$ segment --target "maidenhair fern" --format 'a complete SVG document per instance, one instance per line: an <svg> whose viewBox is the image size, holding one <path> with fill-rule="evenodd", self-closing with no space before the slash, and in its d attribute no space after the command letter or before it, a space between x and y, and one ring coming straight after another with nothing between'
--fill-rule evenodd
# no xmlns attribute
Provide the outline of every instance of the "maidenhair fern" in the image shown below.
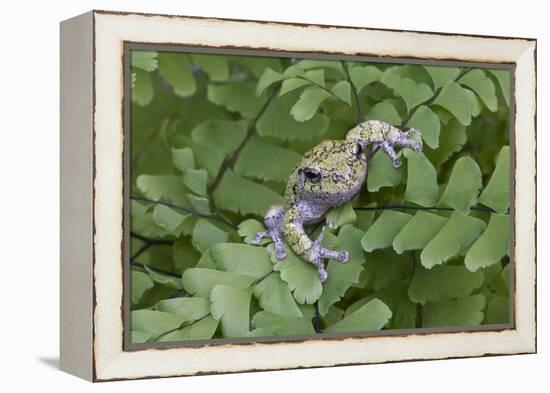
<svg viewBox="0 0 550 393"><path fill-rule="evenodd" d="M363 62L131 51L131 259L131 338L133 342L169 341L281 335L303 335L388 329L474 325L508 322L510 200L509 103L509 74L503 71L463 67L396 65ZM326 219L333 224L322 240L328 248L350 250L349 264L327 261L328 280L321 285L315 267L304 262L287 248L287 259L276 260L271 244L265 239L259 247L248 244L253 234L263 229L261 218L272 204L282 201L286 180L303 153L324 139L342 139L347 131L363 119L379 119L403 128L415 127L423 131L424 152L400 151L403 167L396 169L384 153L370 156L368 177L362 192L352 201L330 212Z"/></svg>

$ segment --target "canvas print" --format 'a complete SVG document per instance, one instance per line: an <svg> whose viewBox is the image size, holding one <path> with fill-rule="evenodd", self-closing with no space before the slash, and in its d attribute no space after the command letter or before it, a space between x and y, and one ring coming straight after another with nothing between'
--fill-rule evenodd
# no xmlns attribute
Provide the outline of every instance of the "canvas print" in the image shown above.
<svg viewBox="0 0 550 393"><path fill-rule="evenodd" d="M126 259L128 319L126 329L131 343L187 342L205 340L310 337L339 333L349 336L383 330L478 327L511 323L510 280L514 265L509 256L511 225L510 70L483 65L388 63L374 60L204 53L147 49L127 49L128 166L127 193L129 248Z"/></svg>

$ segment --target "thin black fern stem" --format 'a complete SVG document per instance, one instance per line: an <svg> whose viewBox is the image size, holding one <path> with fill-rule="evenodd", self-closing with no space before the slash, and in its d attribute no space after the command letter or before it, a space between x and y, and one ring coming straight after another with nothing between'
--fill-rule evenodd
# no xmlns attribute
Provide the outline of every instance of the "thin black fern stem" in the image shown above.
<svg viewBox="0 0 550 393"><path fill-rule="evenodd" d="M348 102L339 97L335 94L329 89L322 85L308 78L301 76L295 76L294 78L303 80L308 82L326 92L334 98L339 101L340 101L345 104L349 107L350 106Z"/></svg>
<svg viewBox="0 0 550 393"><path fill-rule="evenodd" d="M316 333L318 334L322 332L321 327L321 316L320 316L318 300L314 302L314 309L313 326Z"/></svg>
<svg viewBox="0 0 550 393"><path fill-rule="evenodd" d="M411 253L412 259L412 266L410 276L410 280L409 278L408 285L410 286L416 270L417 260L416 255L414 250L413 249Z"/></svg>
<svg viewBox="0 0 550 393"><path fill-rule="evenodd" d="M416 326L417 328L421 328L423 327L422 310L422 305L419 303L417 303L416 306Z"/></svg>
<svg viewBox="0 0 550 393"><path fill-rule="evenodd" d="M366 211L379 210L390 210L392 209L397 210L401 209L402 210L423 210L446 211L455 211L455 209L446 207L434 206L425 207L423 206L414 206L394 204L392 205L387 205L367 207L355 207L354 210L362 210ZM470 207L470 210L490 212L495 214L495 210L487 207L477 207L473 206L475 207Z"/></svg>
<svg viewBox="0 0 550 393"><path fill-rule="evenodd" d="M135 238L145 243L153 245L171 245L175 242L173 240L165 239L158 239L152 238L139 234L135 232L131 232L130 235Z"/></svg>
<svg viewBox="0 0 550 393"><path fill-rule="evenodd" d="M411 253L412 259L412 267L409 280L408 279L407 287L407 291L410 286L415 275L416 270L417 266L417 260L416 253L413 249ZM422 327L422 305L419 303L417 303L415 309L416 316L415 319L415 327L419 328Z"/></svg>
<svg viewBox="0 0 550 393"><path fill-rule="evenodd" d="M130 260L133 260L139 256L148 249L152 246L154 245L154 243L146 242L143 246L137 250L135 254L130 257Z"/></svg>
<svg viewBox="0 0 550 393"><path fill-rule="evenodd" d="M272 270L268 272L268 273L252 282L250 285L250 287L252 287L257 284L259 283L268 277L273 273L276 271L274 270Z"/></svg>
<svg viewBox="0 0 550 393"><path fill-rule="evenodd" d="M226 172L234 166L239 157L240 153L256 132L256 124L268 108L271 103L276 96L280 88L276 89L273 89L268 98L257 114L252 120L247 129L247 132L244 139L234 152L227 158L223 161L217 175L208 189L209 194L213 194L223 179Z"/></svg>
<svg viewBox="0 0 550 393"><path fill-rule="evenodd" d="M399 127L401 129L406 126L415 113L420 107L424 105L428 105L434 102L442 91L442 87L439 87L430 98L418 104L411 109L408 114L402 122ZM465 75L472 70L471 66L463 69L461 73L453 80L457 82Z"/></svg>
<svg viewBox="0 0 550 393"><path fill-rule="evenodd" d="M147 265L137 261L132 258L131 260L130 258L130 265L138 267L144 269L148 269L155 272L168 276L176 278L181 278L181 275L176 273L159 268L153 266Z"/></svg>
<svg viewBox="0 0 550 393"><path fill-rule="evenodd" d="M163 337L164 337L169 334L184 328L189 327L203 320L212 314L210 313L209 313L190 323L185 323L175 328L165 332L155 337L154 341L157 341Z"/></svg>
<svg viewBox="0 0 550 393"><path fill-rule="evenodd" d="M130 196L130 199L143 202L160 205L166 206L186 214L190 214L204 218L209 220L214 221L225 224L233 229L237 229L239 228L230 221L223 217L218 214L205 214L189 208L177 205L176 204L159 200L152 200L147 198L136 196Z"/></svg>
<svg viewBox="0 0 550 393"><path fill-rule="evenodd" d="M151 238L138 234L134 232L130 232L130 236L139 240L144 243L130 258L130 260L133 260L142 254L151 247L161 245L170 246L174 244L174 240L164 239L157 239Z"/></svg>
<svg viewBox="0 0 550 393"><path fill-rule="evenodd" d="M357 123L360 123L364 121L364 116L362 112L360 104L359 95L356 87L352 80L346 63L342 59L341 63L346 75L346 77L351 87L352 93L354 99L355 105L355 110L357 121Z"/></svg>

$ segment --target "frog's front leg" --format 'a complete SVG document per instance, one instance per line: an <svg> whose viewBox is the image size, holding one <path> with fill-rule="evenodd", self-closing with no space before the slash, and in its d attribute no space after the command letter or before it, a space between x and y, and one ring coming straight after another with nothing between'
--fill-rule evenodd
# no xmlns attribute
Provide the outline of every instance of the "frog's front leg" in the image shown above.
<svg viewBox="0 0 550 393"><path fill-rule="evenodd" d="M328 258L333 259L343 263L347 262L350 254L346 251L337 251L327 249L321 246L323 230L316 240L312 241L305 231L303 225L304 217L308 217L308 208L306 204L297 203L288 210L285 215L283 227L283 232L286 240L294 252L310 263L316 265L321 283L327 279L327 275L322 258Z"/></svg>
<svg viewBox="0 0 550 393"><path fill-rule="evenodd" d="M422 151L422 142L417 140L411 139L412 134L421 135L421 132L417 129L412 128L405 132L396 129L394 133L391 138L384 140L376 145L380 146L388 155L389 155L395 168L399 168L403 162L397 158L397 154L394 149L395 145L404 147L408 147L412 148L417 151Z"/></svg>
<svg viewBox="0 0 550 393"><path fill-rule="evenodd" d="M391 158L393 167L398 168L402 165L402 161L397 158L397 154L394 149L392 145L387 141L382 141L382 142L378 144L389 156Z"/></svg>
<svg viewBox="0 0 550 393"><path fill-rule="evenodd" d="M282 226L285 213L285 208L280 205L274 205L269 209L264 218L264 223L267 228L266 230L257 233L250 243L257 245L265 237L271 238L273 240L277 259L283 259L286 257L286 253L284 249L283 242Z"/></svg>

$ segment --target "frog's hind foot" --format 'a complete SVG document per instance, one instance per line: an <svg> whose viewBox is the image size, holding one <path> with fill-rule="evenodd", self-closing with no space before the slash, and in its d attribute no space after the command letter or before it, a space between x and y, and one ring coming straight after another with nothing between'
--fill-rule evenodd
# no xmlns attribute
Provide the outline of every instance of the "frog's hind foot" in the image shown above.
<svg viewBox="0 0 550 393"><path fill-rule="evenodd" d="M317 267L319 278L322 283L326 281L328 277L323 261L323 257L324 258L332 259L342 263L345 263L349 261L349 253L346 251L340 251L330 250L325 248L320 245L322 241L324 232L322 230L317 238L313 243L313 245L309 252L308 258L311 263Z"/></svg>
<svg viewBox="0 0 550 393"><path fill-rule="evenodd" d="M263 238L269 238L273 240L277 259L284 259L286 256L286 252L283 245L283 236L281 228L285 211L284 207L280 205L275 205L269 209L264 218L264 223L267 228L266 230L258 232L250 242L251 244L258 245Z"/></svg>

